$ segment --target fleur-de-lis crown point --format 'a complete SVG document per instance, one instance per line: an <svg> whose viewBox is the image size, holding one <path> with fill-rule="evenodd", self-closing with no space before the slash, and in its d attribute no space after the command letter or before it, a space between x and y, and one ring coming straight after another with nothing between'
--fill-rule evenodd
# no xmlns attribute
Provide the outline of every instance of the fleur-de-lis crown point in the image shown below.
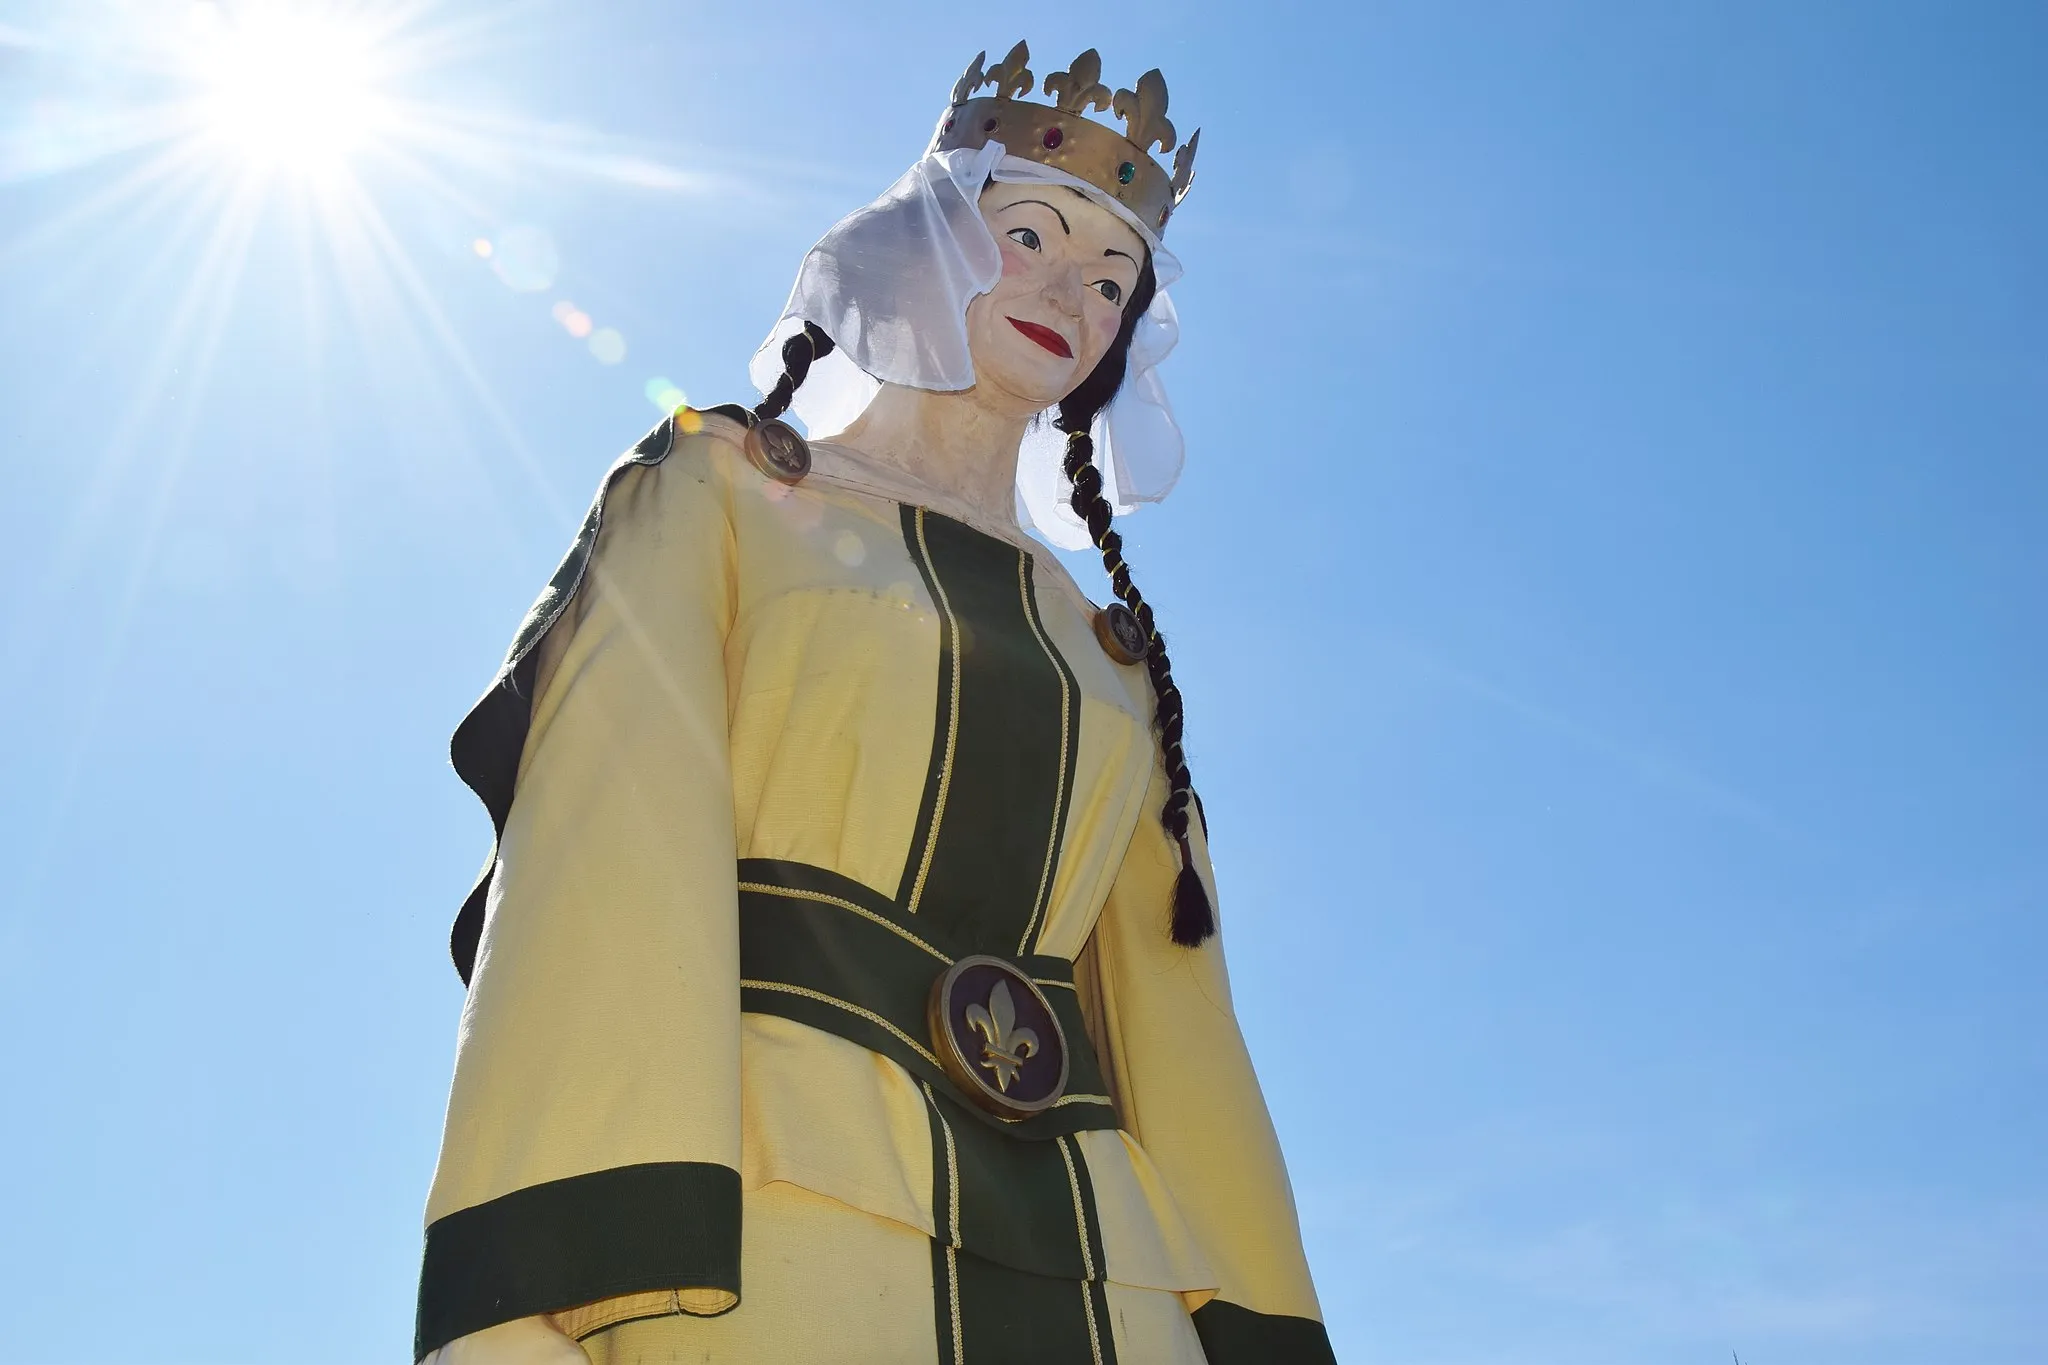
<svg viewBox="0 0 2048 1365"><path fill-rule="evenodd" d="M1015 99L1031 94L1035 86L1034 78L1027 65L1030 58L1027 42L1020 40L997 66L988 71L986 81L994 85L998 98Z"/></svg>
<svg viewBox="0 0 2048 1365"><path fill-rule="evenodd" d="M1109 88L1100 82L1101 64L1099 53L1091 48L1077 56L1066 71L1055 72L1047 76L1044 83L1044 93L1055 97L1056 106L1063 111L1080 114L1089 110L1102 111L1110 108L1112 96Z"/></svg>
<svg viewBox="0 0 2048 1365"><path fill-rule="evenodd" d="M1155 143L1163 151L1172 151L1176 144L1176 132L1166 114L1168 103L1167 87L1160 69L1154 68L1139 78L1134 88L1115 92L1112 106L1115 116L1125 121L1128 139L1143 152L1148 152Z"/></svg>
<svg viewBox="0 0 2048 1365"><path fill-rule="evenodd" d="M1179 149L1174 156L1171 187L1175 204L1179 203L1187 194L1194 178L1194 164L1201 131L1199 127Z"/></svg>
<svg viewBox="0 0 2048 1365"><path fill-rule="evenodd" d="M986 51L982 51L976 56L955 85L952 94L951 104L958 105L965 102L974 92L987 82L987 77L984 72L984 64L986 60Z"/></svg>

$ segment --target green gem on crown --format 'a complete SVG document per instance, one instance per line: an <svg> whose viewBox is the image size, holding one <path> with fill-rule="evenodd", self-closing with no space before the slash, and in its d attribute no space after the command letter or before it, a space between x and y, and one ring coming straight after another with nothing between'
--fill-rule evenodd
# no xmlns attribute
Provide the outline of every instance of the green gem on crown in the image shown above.
<svg viewBox="0 0 2048 1365"><path fill-rule="evenodd" d="M1135 179L1136 168L1133 163L1126 161L1119 166L1117 174L1120 183L1128 185Z"/></svg>

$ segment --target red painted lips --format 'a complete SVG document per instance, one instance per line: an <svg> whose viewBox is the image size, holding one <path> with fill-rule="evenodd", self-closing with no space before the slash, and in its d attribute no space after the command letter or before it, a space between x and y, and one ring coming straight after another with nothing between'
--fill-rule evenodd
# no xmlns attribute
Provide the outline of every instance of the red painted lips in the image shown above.
<svg viewBox="0 0 2048 1365"><path fill-rule="evenodd" d="M1065 339L1053 330L1038 324L1012 317L1006 318L1018 331L1051 353L1064 358L1072 358L1073 352Z"/></svg>

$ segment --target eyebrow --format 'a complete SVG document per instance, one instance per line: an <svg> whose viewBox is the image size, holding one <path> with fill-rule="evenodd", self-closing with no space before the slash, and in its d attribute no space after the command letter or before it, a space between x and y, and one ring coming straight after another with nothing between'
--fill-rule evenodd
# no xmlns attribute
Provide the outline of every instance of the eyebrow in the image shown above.
<svg viewBox="0 0 2048 1365"><path fill-rule="evenodd" d="M1071 235L1071 229L1064 215L1054 206L1042 200L1034 199L1027 199L1014 202L1007 207L1016 207L1026 204L1037 204L1044 207L1053 212L1059 220L1066 235Z"/></svg>
<svg viewBox="0 0 2048 1365"><path fill-rule="evenodd" d="M1033 199L1015 201L1007 206L1012 208L1027 204L1035 204L1048 208L1059 220L1066 235L1072 236L1071 229L1065 217L1057 208L1043 200ZM1104 251L1104 257L1119 256L1131 262L1135 268L1139 264L1136 258L1129 253L1111 248ZM1089 198L1084 192L1068 185L1071 192L1084 199Z"/></svg>

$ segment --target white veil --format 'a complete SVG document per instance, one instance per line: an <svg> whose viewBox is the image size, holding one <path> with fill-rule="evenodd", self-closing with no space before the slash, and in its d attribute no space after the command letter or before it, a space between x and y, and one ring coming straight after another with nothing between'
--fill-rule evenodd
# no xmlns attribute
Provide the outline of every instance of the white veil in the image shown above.
<svg viewBox="0 0 2048 1365"><path fill-rule="evenodd" d="M1091 432L1104 478L1104 495L1118 514L1164 499L1179 479L1185 444L1157 369L1178 341L1178 320L1166 288L1181 275L1180 263L1132 213L1088 183L1061 171L1007 154L1001 143L990 142L980 148L929 153L873 202L842 219L807 253L781 318L750 364L750 377L764 393L781 377L780 344L810 321L835 341L835 351L814 363L791 408L815 436L826 437L850 427L885 382L929 390L961 390L975 383L964 318L969 300L993 287L1000 274L1000 252L977 206L988 179L1070 185L1118 214L1142 236L1151 250L1158 291L1133 333L1125 382L1113 401L1097 416ZM1020 450L1017 477L1018 518L1061 549L1088 548L1088 530L1066 504L1070 486L1061 468L1064 439L1043 420L1034 423Z"/></svg>

